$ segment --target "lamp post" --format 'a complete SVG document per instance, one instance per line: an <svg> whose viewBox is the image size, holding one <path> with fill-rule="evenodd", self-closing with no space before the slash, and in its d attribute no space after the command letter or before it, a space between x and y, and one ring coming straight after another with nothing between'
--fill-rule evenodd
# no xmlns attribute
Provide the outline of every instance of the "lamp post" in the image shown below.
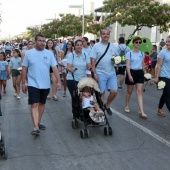
<svg viewBox="0 0 170 170"><path fill-rule="evenodd" d="M69 8L77 8L81 9L79 8L83 9L82 20L82 38L84 35L84 24L85 26L84 21L84 0L83 1L83 5L69 5Z"/></svg>

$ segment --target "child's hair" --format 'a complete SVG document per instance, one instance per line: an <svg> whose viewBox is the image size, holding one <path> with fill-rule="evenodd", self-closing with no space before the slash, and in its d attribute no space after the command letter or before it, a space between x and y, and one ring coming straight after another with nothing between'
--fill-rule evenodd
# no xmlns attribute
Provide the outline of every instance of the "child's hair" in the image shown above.
<svg viewBox="0 0 170 170"><path fill-rule="evenodd" d="M155 45L153 45L153 47L156 51L157 50L157 46Z"/></svg>
<svg viewBox="0 0 170 170"><path fill-rule="evenodd" d="M149 55L149 52L145 52L145 55Z"/></svg>
<svg viewBox="0 0 170 170"><path fill-rule="evenodd" d="M4 58L4 62L6 60L6 56L5 52L0 52L0 54L2 54Z"/></svg>
<svg viewBox="0 0 170 170"><path fill-rule="evenodd" d="M87 86L85 86L82 90L82 92L87 92L91 93L91 88Z"/></svg>
<svg viewBox="0 0 170 170"><path fill-rule="evenodd" d="M19 49L18 48L14 48L16 49L13 49L13 51L17 52L19 57L21 57L21 54Z"/></svg>

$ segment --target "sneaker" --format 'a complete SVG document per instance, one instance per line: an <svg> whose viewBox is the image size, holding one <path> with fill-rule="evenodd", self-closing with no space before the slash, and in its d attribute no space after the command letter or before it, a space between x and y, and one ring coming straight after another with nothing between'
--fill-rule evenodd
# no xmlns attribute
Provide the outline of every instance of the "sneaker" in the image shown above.
<svg viewBox="0 0 170 170"><path fill-rule="evenodd" d="M63 96L64 97L66 97L66 93L64 91Z"/></svg>
<svg viewBox="0 0 170 170"><path fill-rule="evenodd" d="M58 97L57 96L53 96L52 99L53 100L58 101Z"/></svg>
<svg viewBox="0 0 170 170"><path fill-rule="evenodd" d="M43 124L39 123L39 129L41 130L45 130L46 128Z"/></svg>
<svg viewBox="0 0 170 170"><path fill-rule="evenodd" d="M121 89L124 87L120 86L118 88L119 90L123 90Z"/></svg>
<svg viewBox="0 0 170 170"><path fill-rule="evenodd" d="M39 136L40 135L40 131L38 129L34 129L31 133L32 135Z"/></svg>
<svg viewBox="0 0 170 170"><path fill-rule="evenodd" d="M19 100L20 100L20 96L15 97Z"/></svg>
<svg viewBox="0 0 170 170"><path fill-rule="evenodd" d="M104 106L108 114L108 115L112 115L112 112L110 108L106 108L106 104L104 104Z"/></svg>

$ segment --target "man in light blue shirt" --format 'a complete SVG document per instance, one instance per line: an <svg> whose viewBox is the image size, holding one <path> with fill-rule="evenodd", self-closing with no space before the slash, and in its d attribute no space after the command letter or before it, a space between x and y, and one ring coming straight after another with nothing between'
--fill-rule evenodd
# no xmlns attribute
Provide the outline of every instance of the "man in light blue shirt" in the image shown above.
<svg viewBox="0 0 170 170"><path fill-rule="evenodd" d="M119 80L119 85L118 89L120 89L121 91L124 80L125 76L126 65L126 62L125 57L126 53L130 51L130 48L125 44L125 40L124 37L120 37L119 39L119 43L118 41L119 45L117 47L118 54L121 58L122 60L120 64L118 65L115 64L116 72L117 75L120 75Z"/></svg>
<svg viewBox="0 0 170 170"><path fill-rule="evenodd" d="M50 86L50 75L49 71L51 66L56 77L58 81L58 86L57 84L58 89L61 89L61 83L58 68L57 70L56 64L57 64L51 51L45 49L44 50L46 41L44 36L40 34L37 34L35 38L35 48L31 49L26 52L22 66L22 90L25 94L27 90L27 86L28 86L29 103L31 106L31 110L32 118L34 126L34 130L32 131L32 135L39 135L40 133L39 129L45 130L45 126L44 125L40 123L44 111L46 99L49 92ZM26 84L26 80L28 79L27 85Z"/></svg>
<svg viewBox="0 0 170 170"><path fill-rule="evenodd" d="M109 97L108 95L107 101L104 105L105 109L106 109L108 114L111 115L112 115L112 110L111 112L110 105L111 103L114 99L117 93L117 79L114 67L114 63L111 61L112 57L118 55L117 49L115 45L111 43L106 53L102 59L100 61L97 66L97 68L95 65L100 58L104 53L105 52L109 42L110 34L110 30L108 29L104 29L100 32L101 38L101 42L98 43L94 45L92 51L90 55L93 69L96 81L98 81L99 87L102 94L102 99L104 102L104 98L105 90L109 90L110 92Z"/></svg>

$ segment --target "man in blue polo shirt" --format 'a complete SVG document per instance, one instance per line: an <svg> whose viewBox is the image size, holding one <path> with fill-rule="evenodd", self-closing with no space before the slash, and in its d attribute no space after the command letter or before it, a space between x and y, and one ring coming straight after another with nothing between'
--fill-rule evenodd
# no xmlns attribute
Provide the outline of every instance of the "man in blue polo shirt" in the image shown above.
<svg viewBox="0 0 170 170"><path fill-rule="evenodd" d="M28 86L29 103L31 106L31 111L34 128L32 132L32 135L39 135L40 133L39 129L45 130L45 126L44 125L40 123L44 110L47 96L49 92L50 88L50 76L49 71L51 66L56 77L58 81L57 85L58 89L61 89L61 83L60 79L59 72L56 66L57 65L56 61L52 52L46 49L44 49L46 43L45 38L43 35L39 34L35 36L35 48L31 49L26 52L22 66L22 89L23 93L26 93ZM28 77L28 83L26 86L26 81Z"/></svg>

